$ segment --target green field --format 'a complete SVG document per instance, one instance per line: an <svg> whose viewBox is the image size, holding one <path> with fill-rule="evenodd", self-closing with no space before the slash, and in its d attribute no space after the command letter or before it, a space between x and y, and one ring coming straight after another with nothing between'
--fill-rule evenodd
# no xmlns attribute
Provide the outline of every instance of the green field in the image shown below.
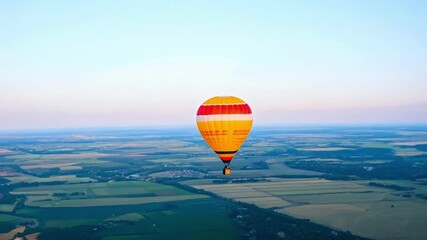
<svg viewBox="0 0 427 240"><path fill-rule="evenodd" d="M23 188L18 188L11 192L11 194L18 195L26 195L27 199L25 205L33 207L87 207L102 206L125 205L150 203L176 201L206 198L207 196L203 195L191 194L183 190L170 186L140 181L128 181L126 182L92 183L82 184L69 184Z"/></svg>
<svg viewBox="0 0 427 240"><path fill-rule="evenodd" d="M137 237L147 239L167 239L179 236L179 239L219 239L235 239L237 233L231 219L226 215L226 203L210 198L205 198L180 201L174 201L159 203L151 203L136 205L126 205L87 207L79 209L63 207L61 208L37 208L29 207L17 212L18 215L27 216L33 216L38 218L41 228L47 228L58 227L71 229L83 225L91 225L99 229L95 236L105 236L105 238L113 236L117 239L128 237Z"/></svg>
<svg viewBox="0 0 427 240"><path fill-rule="evenodd" d="M122 221L137 222L146 218L141 214L139 213L127 213L125 214L111 217L104 220L105 221L119 222Z"/></svg>
<svg viewBox="0 0 427 240"><path fill-rule="evenodd" d="M53 229L41 234L42 239L55 239L56 234L63 234L67 231L75 231L82 226L92 226L98 230L91 235L104 239L138 238L151 239L165 239L180 236L190 239L235 239L237 233L234 228L232 220L228 218L225 203L201 194L194 194L175 187L162 184L139 181L49 185L17 188L10 193L19 196L24 195L28 198L25 203L25 208L18 209L15 216L0 214L0 221L12 222L18 225L29 219L36 219L40 229ZM216 229L222 229L219 233Z"/></svg>
<svg viewBox="0 0 427 240"><path fill-rule="evenodd" d="M59 200L54 199L50 200L42 200L32 201L27 204L27 206L37 207L52 208L72 207L75 208L86 207L103 206L126 205L144 204L149 203L166 202L186 200L208 198L204 195L193 195L169 196L143 197L121 197L113 198L115 197L101 198L75 199L65 200Z"/></svg>
<svg viewBox="0 0 427 240"><path fill-rule="evenodd" d="M0 204L0 212L12 212L16 205L14 204Z"/></svg>
<svg viewBox="0 0 427 240"><path fill-rule="evenodd" d="M77 184L66 184L47 186L43 186L23 188L17 188L10 193L15 194L25 194L29 195L38 194L66 193L70 194L74 192L85 193L85 195L94 196L107 196L130 195L140 195L144 194L151 193L158 195L169 195L188 194L188 192L171 186L141 181L126 181L122 182L91 183Z"/></svg>
<svg viewBox="0 0 427 240"><path fill-rule="evenodd" d="M22 174L18 175L20 176L6 177L4 178L8 179L12 184L15 183L19 183L23 182L30 183L38 183L59 182L76 183L87 182L92 182L95 180L87 177L76 177L76 175L64 175L48 177L37 177L32 175Z"/></svg>
<svg viewBox="0 0 427 240"><path fill-rule="evenodd" d="M6 214L0 214L0 224L3 223L7 223L14 224L16 225L21 224L28 220L28 218L22 217Z"/></svg>

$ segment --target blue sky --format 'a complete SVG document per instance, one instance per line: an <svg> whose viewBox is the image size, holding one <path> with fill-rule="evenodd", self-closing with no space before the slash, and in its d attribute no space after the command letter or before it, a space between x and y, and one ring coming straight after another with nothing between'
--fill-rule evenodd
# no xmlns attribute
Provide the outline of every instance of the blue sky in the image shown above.
<svg viewBox="0 0 427 240"><path fill-rule="evenodd" d="M193 125L198 106L207 98L217 95L235 95L244 99L252 106L256 123L263 124L348 123L427 123L427 1L394 1L383 1L0 1L0 129L63 127L106 126Z"/></svg>

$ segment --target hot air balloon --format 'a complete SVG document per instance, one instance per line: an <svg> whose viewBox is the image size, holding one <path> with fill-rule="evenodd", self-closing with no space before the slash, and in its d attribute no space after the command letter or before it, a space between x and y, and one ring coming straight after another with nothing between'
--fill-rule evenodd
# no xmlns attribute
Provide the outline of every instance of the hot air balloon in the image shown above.
<svg viewBox="0 0 427 240"><path fill-rule="evenodd" d="M248 104L239 98L231 96L220 96L211 98L204 102L199 108L197 112L197 126L202 136L207 143L224 163L223 174L228 176L231 172L230 163L234 156L246 139L250 131L253 122L252 111Z"/></svg>

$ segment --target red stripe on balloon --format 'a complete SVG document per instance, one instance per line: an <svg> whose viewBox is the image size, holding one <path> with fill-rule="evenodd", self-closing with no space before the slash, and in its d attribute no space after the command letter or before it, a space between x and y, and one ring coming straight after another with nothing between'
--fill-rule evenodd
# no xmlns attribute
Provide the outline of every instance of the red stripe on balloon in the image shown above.
<svg viewBox="0 0 427 240"><path fill-rule="evenodd" d="M232 160L234 156L232 157L221 157L220 155L220 159L225 162L228 162Z"/></svg>
<svg viewBox="0 0 427 240"><path fill-rule="evenodd" d="M197 115L207 115L226 114L250 114L252 113L251 109L248 104L243 104L223 105L202 105L198 110Z"/></svg>

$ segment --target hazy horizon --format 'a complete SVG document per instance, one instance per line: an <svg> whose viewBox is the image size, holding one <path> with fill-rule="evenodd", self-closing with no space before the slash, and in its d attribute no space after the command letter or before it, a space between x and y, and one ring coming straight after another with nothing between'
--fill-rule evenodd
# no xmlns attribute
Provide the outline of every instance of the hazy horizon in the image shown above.
<svg viewBox="0 0 427 240"><path fill-rule="evenodd" d="M0 129L53 129L57 128L178 126L195 124L195 114L200 104L208 98L218 95L233 95L242 98L252 107L255 125L318 124L343 124L358 125L381 124L402 125L427 123L427 16L427 1L281 1L259 2L235 1L210 2L186 1L178 3L171 2L109 1L36 1L1 1L0 6L0 34L7 37L0 38Z"/></svg>
<svg viewBox="0 0 427 240"><path fill-rule="evenodd" d="M138 131L176 131L180 132L184 130L190 130L198 135L199 133L196 125L190 124L180 125L129 125L115 126L111 125L97 126L71 127L47 127L43 128L39 127L31 128L18 128L0 129L0 134L16 134L47 133L67 133L69 132L74 134L93 133L103 132ZM427 123L370 123L352 124L338 123L334 124L328 123L314 123L316 124L306 123L294 124L288 123L290 124L258 124L253 126L251 132L264 131L296 131L320 129L324 130L329 129L331 130L336 129L370 129L374 128L378 130L401 129L407 129L414 130L419 128L423 129L427 127Z"/></svg>

